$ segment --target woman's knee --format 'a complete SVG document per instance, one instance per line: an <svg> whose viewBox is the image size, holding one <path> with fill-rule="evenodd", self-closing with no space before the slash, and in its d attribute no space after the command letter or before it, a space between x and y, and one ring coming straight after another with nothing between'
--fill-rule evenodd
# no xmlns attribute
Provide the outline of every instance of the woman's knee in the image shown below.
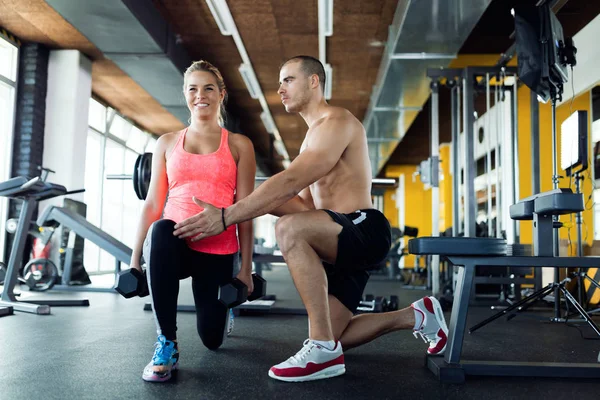
<svg viewBox="0 0 600 400"><path fill-rule="evenodd" d="M154 269L158 268L162 265L166 266L171 265L175 256L174 252L178 251L177 241L180 240L173 235L175 222L171 220L158 220L153 223L148 230L148 232L143 244L142 252L145 263L149 269Z"/></svg>
<svg viewBox="0 0 600 400"><path fill-rule="evenodd" d="M224 337L222 333L220 334L217 332L205 332L199 329L198 332L201 339L205 347L211 350L216 350L222 345Z"/></svg>
<svg viewBox="0 0 600 400"><path fill-rule="evenodd" d="M152 252L159 249L162 252L166 248L171 248L175 242L179 239L173 235L175 222L171 220L157 220L149 228L143 245L144 256L148 255Z"/></svg>
<svg viewBox="0 0 600 400"><path fill-rule="evenodd" d="M154 222L148 229L147 238L150 238L152 240L157 240L170 237L176 237L173 236L174 226L176 225L175 221L168 219L162 219Z"/></svg>

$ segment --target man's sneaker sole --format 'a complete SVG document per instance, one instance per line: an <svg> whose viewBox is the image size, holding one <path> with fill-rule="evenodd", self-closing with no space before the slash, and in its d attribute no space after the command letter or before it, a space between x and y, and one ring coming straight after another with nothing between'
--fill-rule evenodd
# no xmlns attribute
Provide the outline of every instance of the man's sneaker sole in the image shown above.
<svg viewBox="0 0 600 400"><path fill-rule="evenodd" d="M172 373L178 369L178 362L172 366L170 371L165 375L163 376L159 376L154 374L147 376L144 374L142 375L142 379L147 382L164 382L169 380L173 377Z"/></svg>
<svg viewBox="0 0 600 400"><path fill-rule="evenodd" d="M274 374L270 369L268 374L272 378L283 381L290 382L299 382L310 381L329 378L345 374L345 365L333 365L322 370L309 375L293 377L285 377Z"/></svg>
<svg viewBox="0 0 600 400"><path fill-rule="evenodd" d="M446 336L446 343L440 351L436 353L430 353L428 348L428 354L433 355L443 355L447 346L447 341L448 329L445 320L442 308L438 300L435 297L431 296L429 297L432 302L435 317L438 323Z"/></svg>

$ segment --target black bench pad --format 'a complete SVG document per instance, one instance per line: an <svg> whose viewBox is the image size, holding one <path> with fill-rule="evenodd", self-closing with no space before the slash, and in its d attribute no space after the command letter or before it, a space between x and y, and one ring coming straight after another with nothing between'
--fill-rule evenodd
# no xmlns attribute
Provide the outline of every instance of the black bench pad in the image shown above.
<svg viewBox="0 0 600 400"><path fill-rule="evenodd" d="M408 245L409 253L413 254L422 255L436 254L441 255L457 255L490 256L506 256L507 250L507 245L505 239L489 238L451 237L419 237L421 238L410 239Z"/></svg>

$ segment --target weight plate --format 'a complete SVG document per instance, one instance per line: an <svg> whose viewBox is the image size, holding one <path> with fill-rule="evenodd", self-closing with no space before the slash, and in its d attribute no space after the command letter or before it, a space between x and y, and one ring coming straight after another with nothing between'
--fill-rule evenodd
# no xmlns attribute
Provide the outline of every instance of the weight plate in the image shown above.
<svg viewBox="0 0 600 400"><path fill-rule="evenodd" d="M141 200L145 200L144 199L139 189L139 175L138 177L139 168L142 159L142 155L139 155L136 160L134 167L134 171L132 177L133 181L133 185L136 196Z"/></svg>

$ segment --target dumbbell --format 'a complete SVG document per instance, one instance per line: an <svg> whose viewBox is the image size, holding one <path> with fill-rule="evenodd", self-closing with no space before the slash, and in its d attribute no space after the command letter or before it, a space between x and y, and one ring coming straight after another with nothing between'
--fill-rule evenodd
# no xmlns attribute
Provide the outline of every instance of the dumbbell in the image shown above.
<svg viewBox="0 0 600 400"><path fill-rule="evenodd" d="M399 306L399 300L398 296L394 295L391 295L387 306L387 310L385 311L394 311L398 310Z"/></svg>
<svg viewBox="0 0 600 400"><path fill-rule="evenodd" d="M266 280L257 274L252 274L252 277L254 289L251 295L248 297L248 288L243 282L236 278L232 279L230 283L224 285L219 288L219 299L223 304L229 308L233 308L243 303L247 300L252 301L256 300L266 295Z"/></svg>
<svg viewBox="0 0 600 400"><path fill-rule="evenodd" d="M386 311L388 303L386 298L382 296L376 296L374 302L374 307L373 312L376 313L380 313Z"/></svg>
<svg viewBox="0 0 600 400"><path fill-rule="evenodd" d="M130 298L135 296L144 297L149 295L149 291L147 283L147 273L145 269L143 273L133 267L131 269L119 272L117 280L116 291L124 297L126 298Z"/></svg>

